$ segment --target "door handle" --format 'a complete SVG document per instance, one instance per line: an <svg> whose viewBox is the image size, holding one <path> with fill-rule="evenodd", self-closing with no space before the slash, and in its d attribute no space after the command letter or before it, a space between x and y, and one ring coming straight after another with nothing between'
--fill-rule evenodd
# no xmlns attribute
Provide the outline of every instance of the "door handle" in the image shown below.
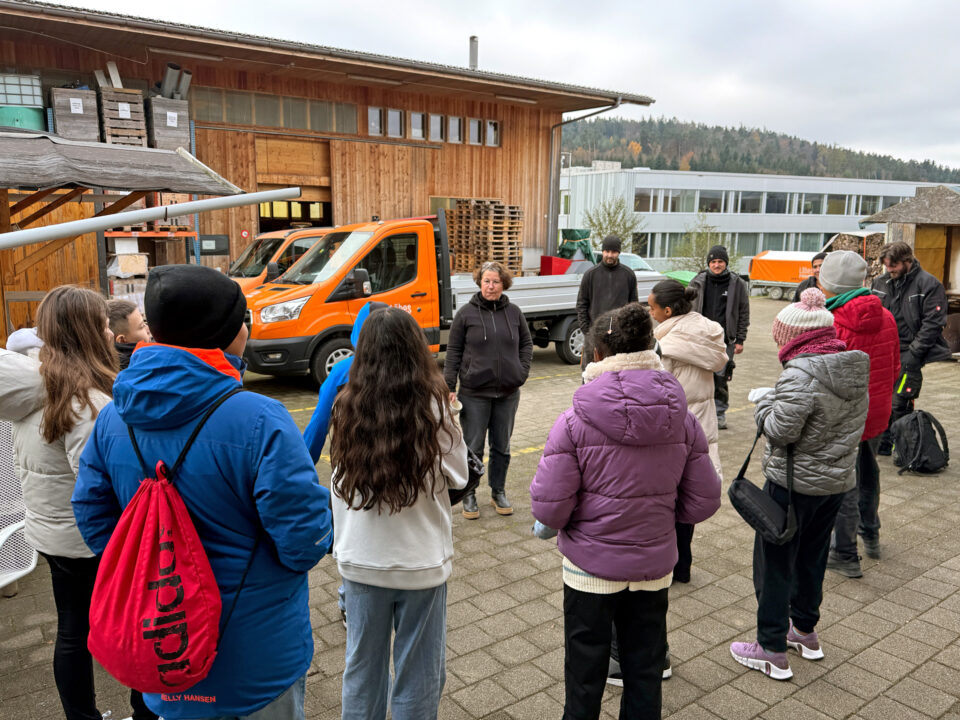
<svg viewBox="0 0 960 720"><path fill-rule="evenodd" d="M410 297L414 298L427 296L426 295L428 294L425 292L419 292L415 293L412 293Z"/></svg>

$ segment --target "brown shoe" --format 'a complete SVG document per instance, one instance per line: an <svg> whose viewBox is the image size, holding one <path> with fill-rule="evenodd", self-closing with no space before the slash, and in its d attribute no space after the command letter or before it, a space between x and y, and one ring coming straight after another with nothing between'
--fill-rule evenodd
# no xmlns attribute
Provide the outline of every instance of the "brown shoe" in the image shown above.
<svg viewBox="0 0 960 720"><path fill-rule="evenodd" d="M465 519L477 519L480 515L475 493L471 492L464 496L462 502L462 514Z"/></svg>
<svg viewBox="0 0 960 720"><path fill-rule="evenodd" d="M491 504L499 515L507 516L513 514L513 509L503 490L498 490L492 491Z"/></svg>

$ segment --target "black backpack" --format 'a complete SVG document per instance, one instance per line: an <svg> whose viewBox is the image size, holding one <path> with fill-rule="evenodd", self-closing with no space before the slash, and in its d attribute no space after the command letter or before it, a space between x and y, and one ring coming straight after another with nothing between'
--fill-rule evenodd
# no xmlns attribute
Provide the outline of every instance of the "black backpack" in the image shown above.
<svg viewBox="0 0 960 720"><path fill-rule="evenodd" d="M949 464L949 452L947 439L942 424L928 412L917 410L895 421L890 427L894 443L894 463L901 468L899 474L909 471L920 473L938 473Z"/></svg>

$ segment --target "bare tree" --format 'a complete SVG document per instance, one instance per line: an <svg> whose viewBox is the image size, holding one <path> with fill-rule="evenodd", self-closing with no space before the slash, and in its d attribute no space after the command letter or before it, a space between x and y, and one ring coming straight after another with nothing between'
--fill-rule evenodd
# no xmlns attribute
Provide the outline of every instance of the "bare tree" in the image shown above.
<svg viewBox="0 0 960 720"><path fill-rule="evenodd" d="M586 211L584 215L585 223L591 232L591 243L595 249L599 250L603 239L609 235L615 235L621 239L624 250L633 249L633 234L641 230L645 221L631 210L622 196L617 198L602 201L591 211Z"/></svg>
<svg viewBox="0 0 960 720"><path fill-rule="evenodd" d="M717 227L709 224L706 213L698 211L696 222L686 227L683 238L671 255L674 269L698 272L706 268L706 258L710 248L716 245L724 245L724 234L718 231ZM731 248L727 247L729 258L728 267L732 269L738 267L741 259Z"/></svg>

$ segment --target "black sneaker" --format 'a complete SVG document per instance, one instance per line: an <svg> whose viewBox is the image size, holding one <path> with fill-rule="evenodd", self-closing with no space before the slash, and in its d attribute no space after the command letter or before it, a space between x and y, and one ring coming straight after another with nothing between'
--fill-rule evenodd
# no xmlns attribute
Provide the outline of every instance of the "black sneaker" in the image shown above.
<svg viewBox="0 0 960 720"><path fill-rule="evenodd" d="M862 541L865 553L870 559L881 559L879 537L871 537L861 536L861 541Z"/></svg>
<svg viewBox="0 0 960 720"><path fill-rule="evenodd" d="M611 658L606 683L612 686L623 688L623 678L619 663ZM672 677L672 667L670 654L668 649L665 655L664 664L662 671L662 679L666 680Z"/></svg>
<svg viewBox="0 0 960 720"><path fill-rule="evenodd" d="M863 575L859 559L851 560L843 560L831 551L828 555L826 567L848 578L861 578Z"/></svg>
<svg viewBox="0 0 960 720"><path fill-rule="evenodd" d="M727 429L727 422L726 418L724 413L724 415L717 415L718 430L723 430Z"/></svg>
<svg viewBox="0 0 960 720"><path fill-rule="evenodd" d="M881 443L878 449L876 454L879 456L886 456L888 457L892 455L893 445L888 443Z"/></svg>
<svg viewBox="0 0 960 720"><path fill-rule="evenodd" d="M346 630L347 628L346 612L344 608L340 608L340 612L341 622L344 629Z"/></svg>
<svg viewBox="0 0 960 720"><path fill-rule="evenodd" d="M664 666L662 672L662 679L669 679L672 675L672 668L671 657L668 649L665 655Z"/></svg>

